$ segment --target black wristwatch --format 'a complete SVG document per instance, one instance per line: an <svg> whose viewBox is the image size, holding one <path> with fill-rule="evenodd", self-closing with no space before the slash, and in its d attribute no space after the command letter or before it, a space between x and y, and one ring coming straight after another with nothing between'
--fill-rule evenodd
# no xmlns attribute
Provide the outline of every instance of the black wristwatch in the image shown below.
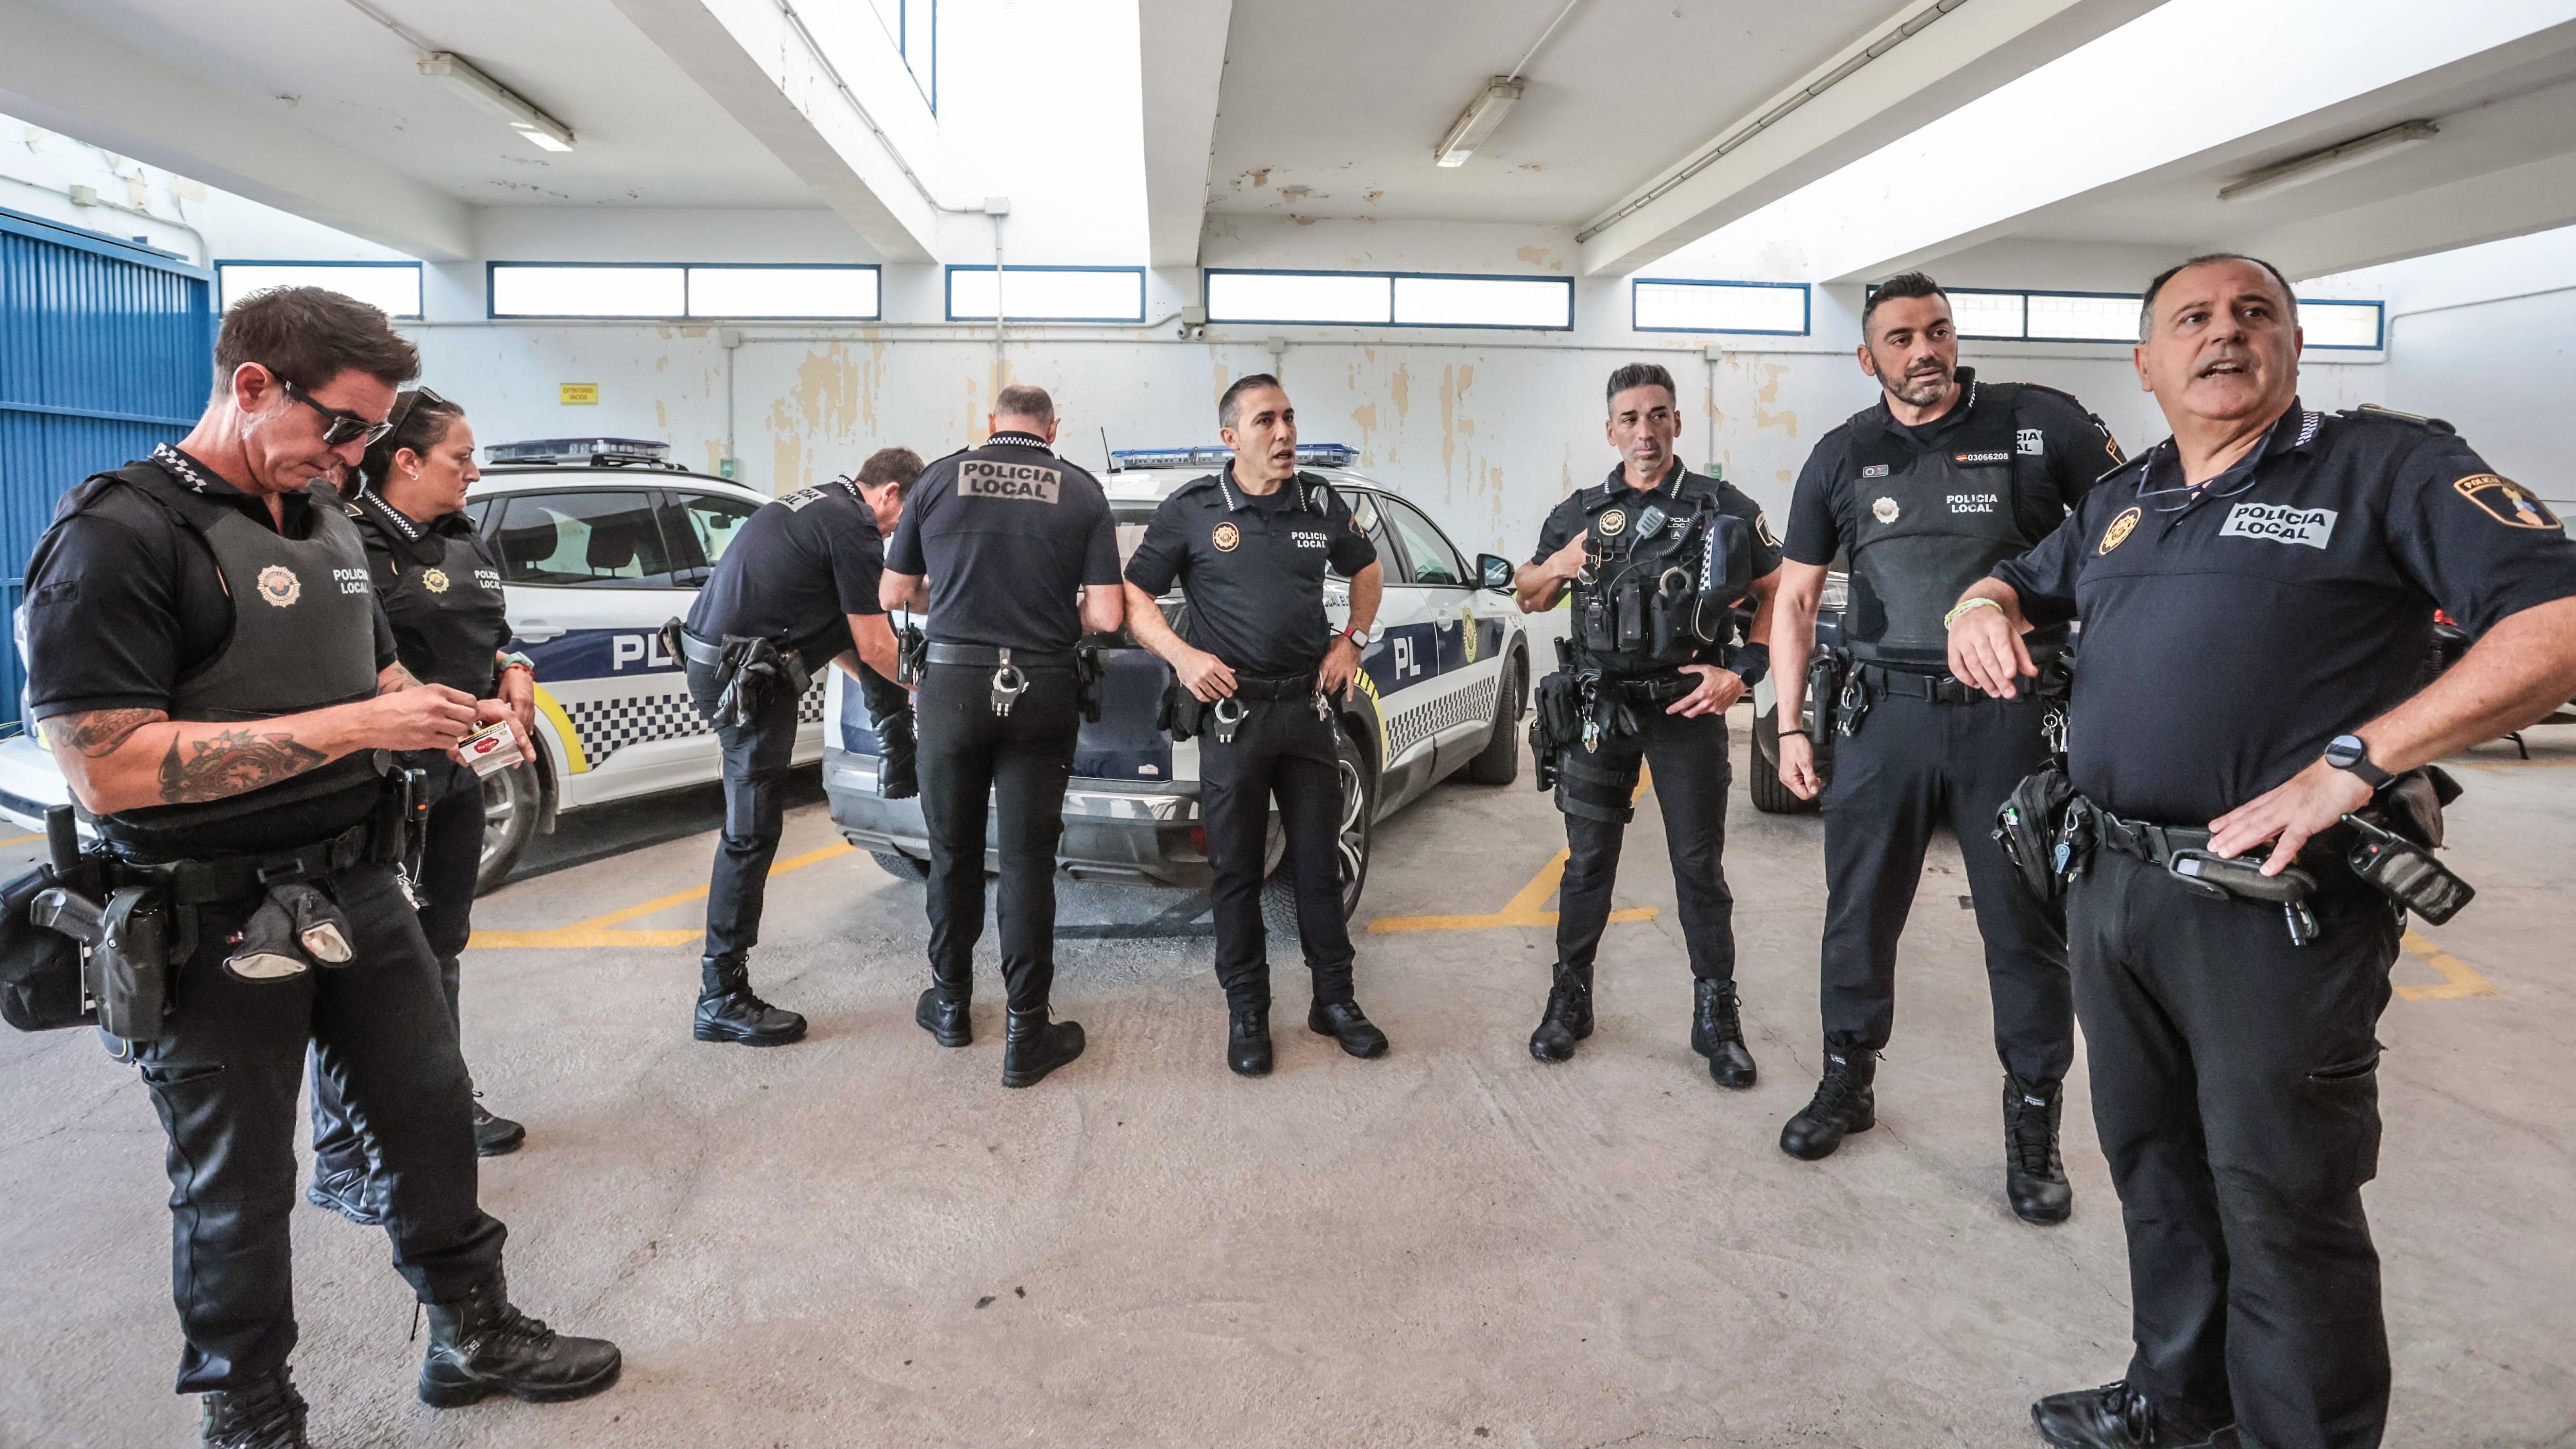
<svg viewBox="0 0 2576 1449"><path fill-rule="evenodd" d="M2366 743L2356 735L2346 734L2335 737L2325 749L2324 758L2333 768L2350 772L2375 790L2389 783L2395 777L2371 761Z"/></svg>

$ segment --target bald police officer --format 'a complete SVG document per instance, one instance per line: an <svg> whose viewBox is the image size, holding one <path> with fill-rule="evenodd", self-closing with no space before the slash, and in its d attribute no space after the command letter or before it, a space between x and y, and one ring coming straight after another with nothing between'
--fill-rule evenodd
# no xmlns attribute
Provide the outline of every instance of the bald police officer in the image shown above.
<svg viewBox="0 0 2576 1449"><path fill-rule="evenodd" d="M1232 383L1218 403L1219 432L1236 456L1226 469L1186 484L1161 503L1126 571L1128 623L1137 640L1172 665L1178 685L1215 715L1198 726L1202 810L1215 882L1216 968L1229 1005L1228 1063L1238 1075L1261 1076L1272 1068L1269 977L1260 900L1271 800L1276 797L1295 889L1300 940L1314 981L1308 1027L1361 1058L1383 1055L1388 1041L1355 1002L1338 845L1341 796L1334 703L1347 697L1382 596L1383 567L1350 510L1324 479L1296 471L1296 418L1287 393L1274 376L1253 373ZM1327 566L1349 580L1350 620L1338 633L1327 622L1322 597ZM1189 639L1172 631L1156 600L1177 580L1187 596Z"/></svg>
<svg viewBox="0 0 2576 1449"><path fill-rule="evenodd" d="M1824 1066L1814 1098L1782 1128L1782 1150L1810 1161L1834 1153L1847 1133L1874 1125L1876 1059L1893 1032L1895 955L1936 825L1949 824L1963 858L1983 942L2003 1084L2006 1199L2019 1217L2038 1224L2065 1220L2072 1202L2058 1147L2062 1078L2073 1060L2073 1016L2060 911L2024 888L1990 832L1997 807L2051 752L2049 723L2063 714L2031 691L2014 700L1991 700L1947 674L1942 617L1963 587L2046 536L2119 451L2105 427L2073 397L2038 385L1986 382L1962 367L1948 297L1931 277L1914 271L1876 287L1863 309L1860 367L1882 387L1881 399L1820 439L1796 486L1771 639L1774 657L1802 664L1809 658L1827 566L1848 549L1851 599L1840 624L1849 670L1837 697L1815 701L1841 731L1824 811L1828 902L1820 968ZM1779 672L1780 778L1801 799L1820 793L1811 740L1795 727L1807 681L1804 667ZM2032 637L2034 661L2052 666L2066 635L2062 626Z"/></svg>
<svg viewBox="0 0 2576 1449"><path fill-rule="evenodd" d="M2097 1127L2125 1210L2137 1348L2121 1382L2041 1399L2032 1410L2043 1440L2076 1449L2168 1449L2209 1444L2229 1426L2263 1449L2364 1449L2382 1442L2390 1374L2378 1265L2359 1190L2375 1173L2380 1135L2375 1024L2388 999L2403 915L2351 866L2366 833L2348 817L2435 793L2413 773L2452 752L2530 724L2576 693L2576 545L2529 489L2499 476L2444 424L2373 409L2326 415L2299 403L2297 303L2276 268L2241 256L2215 254L2172 269L2148 285L2135 364L2174 435L2098 483L2055 534L1968 589L1954 608L1947 651L1954 674L2001 698L2018 697L2034 667L2024 632L2079 617L2085 640L2071 708L2071 772L2079 819L2098 842L2066 891L2076 1008L2086 1036ZM2458 665L2417 692L2437 605L2480 638ZM2262 865L2231 881L2235 859Z"/></svg>
<svg viewBox="0 0 2576 1449"><path fill-rule="evenodd" d="M940 459L923 471L890 542L881 598L887 608L927 608L927 661L917 691L921 796L932 856L927 892L933 982L917 1004L916 1021L945 1047L969 1045L973 952L983 926L988 800L998 823L999 911L1008 1011L1002 1079L1006 1087L1028 1087L1081 1054L1084 1035L1076 1022L1050 1022L1055 860L1082 707L1077 652L1085 633L1115 633L1125 617L1113 518L1098 481L1051 450L1058 423L1052 398L1040 388L1016 384L999 392L985 445Z"/></svg>

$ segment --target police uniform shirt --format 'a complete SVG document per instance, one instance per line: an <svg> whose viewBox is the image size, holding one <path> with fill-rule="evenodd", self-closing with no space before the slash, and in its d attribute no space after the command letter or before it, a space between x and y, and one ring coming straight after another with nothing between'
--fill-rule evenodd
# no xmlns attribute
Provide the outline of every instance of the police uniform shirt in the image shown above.
<svg viewBox="0 0 2576 1449"><path fill-rule="evenodd" d="M73 490L61 503L49 542L29 564L24 617L27 657L43 666L30 669L28 702L31 719L119 709L169 710L181 677L221 652L232 635L234 603L226 591L211 551L160 504L129 485L92 480ZM241 493L195 459L165 444L152 459L167 472L267 528L277 529L266 498ZM283 496L283 533L290 538L311 536L313 500L299 490ZM397 661L396 640L379 604L375 612L375 666L379 671Z"/></svg>
<svg viewBox="0 0 2576 1449"><path fill-rule="evenodd" d="M1675 517L1689 511L1689 505L1677 505L1672 492L1687 477L1698 491L1714 492L1720 512L1742 519L1752 532L1751 577L1758 580L1775 572L1784 556L1760 505L1730 483L1688 473L1677 459L1665 477L1653 489L1635 490L1625 482L1624 466L1614 466L1601 484L1575 492L1560 502L1544 522L1530 563L1542 563L1590 528L1597 512L1612 499L1625 499L1631 516L1654 504Z"/></svg>
<svg viewBox="0 0 2576 1449"><path fill-rule="evenodd" d="M2016 514L2026 540L2039 540L2053 531L2099 475L2124 457L2108 429L2070 395L2024 383L2016 409L2016 453L2013 481ZM1848 421L1820 438L1795 484L1784 553L1789 560L1826 567L1861 531L1861 496L1850 461L1855 423ZM1883 396L1865 418L1918 454L1943 449L1945 436L1969 419L1976 376L1972 367L1957 370L1961 401L1942 416L1917 427L1896 422Z"/></svg>
<svg viewBox="0 0 2576 1449"><path fill-rule="evenodd" d="M1376 550L1336 491L1322 479L1301 473L1267 495L1246 494L1228 470L1187 483L1160 504L1126 570L1127 581L1158 597L1178 580L1186 591L1188 640L1240 672L1265 676L1300 674L1317 668L1332 640L1321 597L1327 565L1347 579L1377 560Z"/></svg>
<svg viewBox="0 0 2576 1449"><path fill-rule="evenodd" d="M1041 438L1026 434L1000 431L983 446L934 461L918 479L887 550L885 568L906 576L928 575L930 600L925 632L935 642L1005 647L1040 653L1071 652L1083 635L1076 591L1082 586L1115 587L1120 580L1114 523L1104 493L1092 474L1054 455Z"/></svg>
<svg viewBox="0 0 2576 1449"><path fill-rule="evenodd" d="M2074 786L2114 814L2169 824L2201 825L2279 785L2320 757L2327 742L2382 715L2417 691L2437 605L2476 636L2512 613L2576 594L2576 543L2530 490L2498 476L2445 424L2372 411L2325 416L2294 403L2247 459L2191 496L2184 493L2178 453L2170 439L2102 480L2042 545L1994 569L2037 623L2080 617L2083 635L2069 725Z"/></svg>
<svg viewBox="0 0 2576 1449"><path fill-rule="evenodd" d="M739 527L684 620L689 633L712 643L730 635L798 643L809 660L826 660L855 647L847 616L882 614L878 585L884 568L883 545L874 511L849 483L837 481L791 493L759 508Z"/></svg>
<svg viewBox="0 0 2576 1449"><path fill-rule="evenodd" d="M491 697L497 672L496 655L510 635L505 621L495 636L464 645L465 659L441 659L441 651L456 650L463 628L441 620L407 614L399 591L405 567L422 567L408 551L400 551L390 530L398 530L410 540L436 540L442 551L452 539L469 541L482 579L465 581L497 593L500 586L499 565L488 542L476 532L473 520L461 510L423 522L411 518L370 490L351 503L351 516L358 525L378 598L390 627L400 661L413 676L425 682L449 682L481 698ZM472 684L456 683L470 673L476 678Z"/></svg>

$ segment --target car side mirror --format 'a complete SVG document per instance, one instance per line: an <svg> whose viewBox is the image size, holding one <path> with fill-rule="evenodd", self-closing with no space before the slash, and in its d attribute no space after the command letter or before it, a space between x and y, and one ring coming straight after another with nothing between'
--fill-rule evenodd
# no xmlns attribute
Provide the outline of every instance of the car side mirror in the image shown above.
<svg viewBox="0 0 2576 1449"><path fill-rule="evenodd" d="M1477 560L1481 587L1487 590L1505 593L1513 593L1516 570L1508 559L1491 554L1479 554Z"/></svg>

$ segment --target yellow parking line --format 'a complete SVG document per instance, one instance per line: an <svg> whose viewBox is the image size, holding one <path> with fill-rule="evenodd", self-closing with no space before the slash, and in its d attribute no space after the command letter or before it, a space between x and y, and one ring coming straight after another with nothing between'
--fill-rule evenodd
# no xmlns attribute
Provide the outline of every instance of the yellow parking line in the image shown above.
<svg viewBox="0 0 2576 1449"><path fill-rule="evenodd" d="M700 942L703 932L698 929L614 929L623 923L705 898L709 887L701 886L620 909L564 927L529 931L475 931L468 942L471 948L578 948L620 946L678 946ZM775 863L768 874L774 876L853 852L854 847L842 841Z"/></svg>
<svg viewBox="0 0 2576 1449"><path fill-rule="evenodd" d="M2445 984L2422 986L2395 985L2396 994L2408 1001L2448 1000L2471 998L2503 998L2506 994L2469 966L2417 932L2408 929L2401 940L2405 948L2445 978Z"/></svg>
<svg viewBox="0 0 2576 1449"><path fill-rule="evenodd" d="M1570 851L1561 848L1497 913L1473 915L1393 917L1373 920L1368 928L1369 933L1482 929L1507 926L1555 926L1561 913L1541 909L1547 899L1558 891ZM1614 923L1654 919L1659 913L1655 907L1615 910L1607 918ZM1641 767L1640 781L1632 795L1632 805L1651 787L1651 773Z"/></svg>
<svg viewBox="0 0 2576 1449"><path fill-rule="evenodd" d="M42 834L29 834L0 840L0 846L14 845L41 840L47 838Z"/></svg>

